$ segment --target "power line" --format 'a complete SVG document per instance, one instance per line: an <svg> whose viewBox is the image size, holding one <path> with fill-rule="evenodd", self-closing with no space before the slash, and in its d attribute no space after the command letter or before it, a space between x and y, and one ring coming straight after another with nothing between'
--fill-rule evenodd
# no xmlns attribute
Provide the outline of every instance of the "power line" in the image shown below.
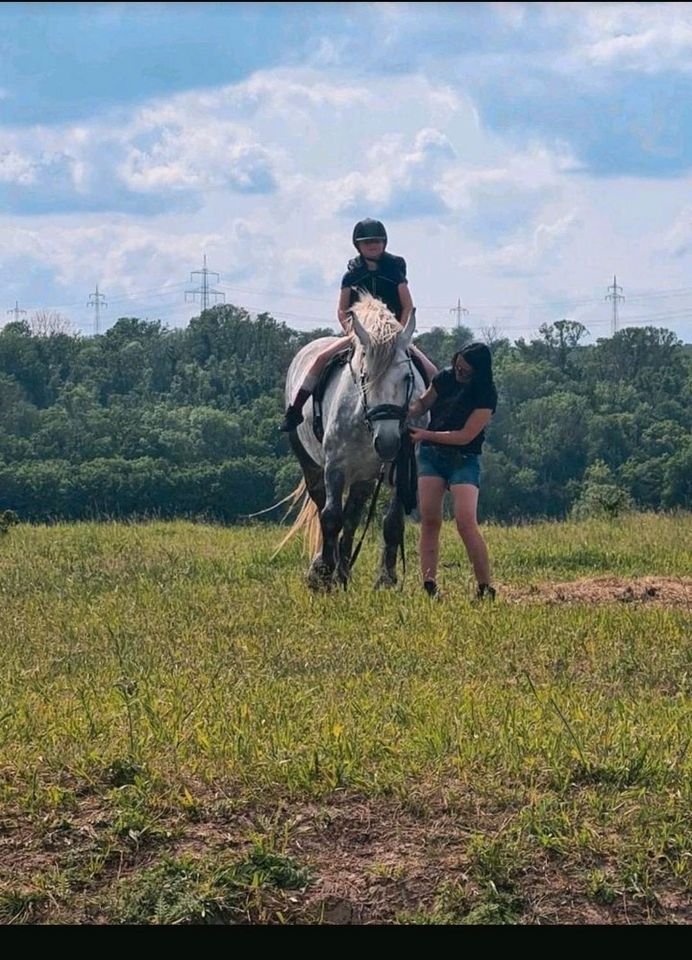
<svg viewBox="0 0 692 960"><path fill-rule="evenodd" d="M94 331L95 335L99 335L100 325L100 309L102 305L105 309L108 306L105 300L105 296L103 294L99 293L98 284L96 284L95 293L91 294L87 303L87 307L94 307L95 311L95 316Z"/></svg>
<svg viewBox="0 0 692 960"><path fill-rule="evenodd" d="M469 304L472 313L486 310L519 311L528 307L536 309L555 307L574 307L603 302L597 297L574 297L570 299L524 303L520 304L497 304L481 302ZM174 295L178 288L185 286L185 281L145 290L134 290L122 295L110 297L110 305L117 303L136 303L141 296L149 299ZM225 282L217 284L231 292L256 296L272 296L306 302L333 304L333 299L311 297L300 294L269 289L261 290L254 290L239 288ZM692 293L692 287L681 287L668 290L653 290L627 295L628 302L684 296ZM448 304L436 305L416 303L418 310L440 311L449 314ZM51 305L52 309L67 309L79 306L83 301L75 301Z"/></svg>
<svg viewBox="0 0 692 960"><path fill-rule="evenodd" d="M15 307L7 310L6 313L14 315L15 322L19 322L20 315L27 314L26 310L19 308L18 301L15 302Z"/></svg>
<svg viewBox="0 0 692 960"><path fill-rule="evenodd" d="M287 299L295 299L307 302L337 304L337 296L331 299L323 298L318 298L272 290L249 290L240 288L222 281L219 285L225 287L233 292L249 295L263 296L270 295L281 297Z"/></svg>
<svg viewBox="0 0 692 960"><path fill-rule="evenodd" d="M597 297L574 297L566 299L549 301L536 301L520 304L497 304L481 302L469 305L471 312L477 312L485 309L494 310L513 310L518 311L528 308L538 309L554 307L574 307L603 302ZM270 296L305 302L332 304L333 299L311 297L300 294L270 289L258 290L237 287L226 282L220 282L217 286L224 287L228 292L263 297ZM174 292L176 288L186 285L182 282L146 291L133 291L129 294L111 298L111 304L124 301L134 302L137 297L144 296L150 298L159 294L165 296ZM684 287L668 290L650 291L628 296L628 302L683 296L692 293L692 287ZM417 309L449 312L448 304L442 305L435 305L416 303ZM79 304L63 304L57 306L66 307L75 306ZM204 271L194 271L199 274Z"/></svg>
<svg viewBox="0 0 692 960"><path fill-rule="evenodd" d="M689 315L692 315L692 307L689 308L652 314L645 314L633 315L626 318L626 322L628 323L633 320L652 320L669 319L684 318Z"/></svg>
<svg viewBox="0 0 692 960"><path fill-rule="evenodd" d="M596 298L575 298L571 300L537 302L521 305L489 305L484 309L478 304L468 309L458 300L456 309L443 306L417 305L419 311L445 311L445 317L436 322L431 316L429 323L418 323L417 330L423 331L435 328L448 329L446 321L450 314L456 314L458 322L471 311L477 317L473 327L481 327L489 315L500 309L518 314L528 308L546 311L556 304L580 306L595 305L603 301ZM140 310L159 311L173 307L183 283L168 283L164 286L147 290L137 290L110 299L110 304L130 304ZM202 281L197 289L186 291L186 301L190 295L201 298L203 310L209 306L210 299L225 298L223 291L210 289L209 277L219 275L207 269L206 255L203 269L191 273L202 277ZM221 282L219 286L231 291L265 298L276 297L332 305L332 300L270 290L249 290ZM261 312L267 312L288 322L304 324L313 323L328 327L336 327L333 318L272 309L263 304ZM627 296L629 304L636 302L640 306L647 300L688 296L692 294L692 287L681 287L668 290L654 290ZM687 319L689 311L679 304L677 309L638 314L625 319L627 323L643 320ZM503 320L502 328L528 331L537 328L526 322L508 322ZM599 327L608 322L617 327L622 321L618 310L615 321L585 320L587 327ZM618 307L622 289L614 278L616 300L613 307ZM24 312L16 302L15 309L6 311L18 319ZM57 309L80 305L75 303L51 307ZM88 306L96 307L96 303L90 299ZM611 300L612 286L607 288ZM99 294L99 304L103 295Z"/></svg>
<svg viewBox="0 0 692 960"><path fill-rule="evenodd" d="M692 294L692 287L685 287L668 290L669 291L647 292L628 296L629 302L644 300L648 300L672 298L682 296L686 296Z"/></svg>
<svg viewBox="0 0 692 960"><path fill-rule="evenodd" d="M608 287L608 293L605 298L606 300L611 299L613 303L613 309L611 331L613 337L617 331L618 323L618 301L623 300L624 302L625 297L617 292L618 290L622 291L622 287L617 285L616 276L614 277L612 286Z"/></svg>
<svg viewBox="0 0 692 960"><path fill-rule="evenodd" d="M144 297L155 297L159 295L163 297L174 294L178 297L177 288L184 287L186 282L179 282L174 284L168 284L164 287L159 287L147 290L136 290L120 296L112 297L110 301L111 305L121 302L132 303L137 303L137 298ZM83 300L59 304L52 304L51 308L57 310L82 306Z"/></svg>
<svg viewBox="0 0 692 960"><path fill-rule="evenodd" d="M209 304L209 297L220 297L225 303L225 295L222 291L214 290L209 288L208 278L210 275L217 276L217 283L219 279L219 274L207 269L206 255L204 255L203 262L204 264L202 270L191 271L191 280L196 275L202 275L201 286L194 290L189 290L185 291L185 302L188 302L188 296L194 302L197 295L201 297L202 312L207 311Z"/></svg>
<svg viewBox="0 0 692 960"><path fill-rule="evenodd" d="M118 303L139 303L143 297L148 300L158 298L179 297L180 288L185 286L185 282L180 282L175 284L167 284L166 286L147 290L131 291L130 293L111 298L111 305Z"/></svg>
<svg viewBox="0 0 692 960"><path fill-rule="evenodd" d="M458 297L457 306L449 310L450 315L456 314L456 328L459 329L462 324L462 315L465 316L469 314L469 310L461 305L460 299Z"/></svg>

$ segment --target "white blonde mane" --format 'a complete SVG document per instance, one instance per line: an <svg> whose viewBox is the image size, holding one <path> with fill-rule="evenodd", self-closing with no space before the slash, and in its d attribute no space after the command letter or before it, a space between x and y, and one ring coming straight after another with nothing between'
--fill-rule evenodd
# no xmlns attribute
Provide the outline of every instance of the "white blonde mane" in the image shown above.
<svg viewBox="0 0 692 960"><path fill-rule="evenodd" d="M400 323L383 302L364 291L360 291L359 300L350 308L368 334L370 343L367 353L368 380L366 386L369 390L383 379L389 368L398 335L402 329ZM363 358L363 348L355 337L361 355L356 357L362 364Z"/></svg>

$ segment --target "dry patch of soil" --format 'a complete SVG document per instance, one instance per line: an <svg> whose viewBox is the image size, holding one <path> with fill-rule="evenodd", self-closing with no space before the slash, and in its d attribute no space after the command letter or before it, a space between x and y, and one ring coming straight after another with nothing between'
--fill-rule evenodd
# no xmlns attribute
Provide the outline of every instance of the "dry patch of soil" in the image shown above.
<svg viewBox="0 0 692 960"><path fill-rule="evenodd" d="M692 610L692 578L655 576L632 578L602 576L558 583L547 582L521 587L511 586L503 587L501 591L503 598L513 603L616 603L676 607Z"/></svg>

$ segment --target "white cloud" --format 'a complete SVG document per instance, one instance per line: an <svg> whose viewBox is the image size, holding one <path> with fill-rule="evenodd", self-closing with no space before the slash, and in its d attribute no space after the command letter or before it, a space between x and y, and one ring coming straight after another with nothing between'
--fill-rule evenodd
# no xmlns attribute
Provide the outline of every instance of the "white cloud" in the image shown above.
<svg viewBox="0 0 692 960"><path fill-rule="evenodd" d="M337 43L334 39L327 37L321 37L317 49L312 54L310 60L311 64L318 68L323 67L332 67L337 65L342 62L342 53Z"/></svg>
<svg viewBox="0 0 692 960"><path fill-rule="evenodd" d="M391 235L391 249L407 258L421 325L447 321L455 301L513 303L597 289L598 309L613 271L626 286L636 279L654 288L664 262L666 281L681 287L692 242L689 182L611 179L607 186L583 171L575 176L575 161L567 149L538 139L522 148L485 129L464 90L417 75L388 76L386 89L356 84L336 69L270 70L223 89L190 92L80 124L4 132L0 169L0 187L19 185L30 195L65 195L60 215L39 215L37 209L21 218L0 217L0 280L12 293L19 263L33 296L28 270L53 277L51 299L84 304L95 281L114 304L107 316L147 309L136 292L155 289L169 322L184 322L199 308L183 302L185 282L206 253L231 301L255 310L272 310L289 321L302 316L333 324L338 284L352 250L351 225L363 216L382 216ZM114 206L94 214L77 202L106 195ZM146 204L152 197L166 201L145 216ZM173 204L176 197L195 201L188 209ZM263 177L273 188L259 195ZM114 306L131 295L130 307Z"/></svg>
<svg viewBox="0 0 692 960"><path fill-rule="evenodd" d="M44 194L48 210L70 209L70 190L80 197L81 209L104 209L119 209L128 194L164 198L185 196L202 200L201 194L212 189L244 193L271 193L279 183L310 169L311 177L341 168L356 173L368 163L395 163L397 179L403 184L416 177L416 168L426 165L436 169L454 150L445 134L415 122L419 119L443 123L462 115L478 129L477 117L448 85L437 86L420 77L407 79L408 119L403 125L371 91L308 68L274 70L255 74L246 81L214 90L194 91L146 103L129 114L125 112L79 124L3 131L6 149L0 175L2 181L36 185L26 212L39 212ZM357 144L353 131L366 129L372 117L372 128L382 130L382 118L393 133L384 137L365 137ZM50 182L58 156L65 167L58 199ZM373 184L363 196L386 194L390 188ZM21 212L22 195L14 198L16 212ZM165 204L150 209L158 213Z"/></svg>
<svg viewBox="0 0 692 960"><path fill-rule="evenodd" d="M690 55L692 51L692 24L677 22L658 26L634 35L620 35L595 42L584 50L584 56L596 65L613 65L652 72L674 68L688 71L692 70Z"/></svg>
<svg viewBox="0 0 692 960"><path fill-rule="evenodd" d="M145 149L131 143L126 146L126 156L118 168L118 176L131 189L142 192L165 190L201 190L225 187L238 191L265 192L273 187L274 181L272 153L258 143L251 130L229 123L218 122L191 126L172 124L141 129L139 136L146 134L150 142Z"/></svg>
<svg viewBox="0 0 692 960"><path fill-rule="evenodd" d="M670 228L664 235L662 240L657 247L663 255L677 259L692 253L692 205L688 204L684 207L679 216Z"/></svg>
<svg viewBox="0 0 692 960"><path fill-rule="evenodd" d="M488 202L494 197L500 202L507 202L510 196L520 194L538 196L555 191L563 181L565 169L573 165L574 161L566 154L556 154L539 144L534 144L525 151L505 155L502 166L490 165L479 167L457 166L447 171L440 186L440 193L449 207L457 211L468 209L480 201Z"/></svg>
<svg viewBox="0 0 692 960"><path fill-rule="evenodd" d="M468 269L505 272L511 274L528 276L540 272L544 272L550 267L554 268L562 246L582 223L574 210L550 223L538 223L531 230L523 232L523 236L502 246L497 250L474 256L462 258L460 265Z"/></svg>
<svg viewBox="0 0 692 960"><path fill-rule="evenodd" d="M369 206L396 216L405 211L407 201L415 196L418 215L443 212L444 205L438 192L437 185L449 163L454 161L456 153L448 137L437 129L425 128L417 132L412 145L408 150L402 136L382 138L372 143L367 149L360 169L326 185L326 194L330 197L334 212L352 212L361 207Z"/></svg>
<svg viewBox="0 0 692 960"><path fill-rule="evenodd" d="M39 262L54 272L56 281L66 287L87 282L88 277L100 278L103 286L125 292L142 287L142 272L151 278L152 286L163 284L172 276L179 280L181 263L195 263L199 257L199 250L221 239L213 235L193 233L175 235L162 230L125 223L94 223L84 225L59 223L34 225L18 228L10 223L0 222L0 251L4 259L25 258Z"/></svg>
<svg viewBox="0 0 692 960"><path fill-rule="evenodd" d="M326 106L335 108L362 105L375 99L373 94L364 87L349 82L328 80L318 72L309 68L285 69L258 72L242 83L224 88L221 95L228 103L247 108L254 108L282 112L287 109L291 111L305 106L316 107Z"/></svg>
<svg viewBox="0 0 692 960"><path fill-rule="evenodd" d="M577 59L597 67L633 70L649 73L673 70L688 72L692 71L692 6L688 3L606 3L602 4L579 4L574 19L574 46L572 51ZM553 21L560 15L560 11L552 11ZM559 6L574 8L573 3Z"/></svg>
<svg viewBox="0 0 692 960"><path fill-rule="evenodd" d="M33 183L36 177L37 163L13 150L0 152L0 181L25 185Z"/></svg>
<svg viewBox="0 0 692 960"><path fill-rule="evenodd" d="M251 76L247 81L211 91L196 91L150 102L128 116L121 114L74 126L40 127L4 131L4 142L10 147L0 155L0 179L22 185L39 184L45 172L52 173L57 158L71 167L71 185L83 196L93 190L105 196L110 189L117 207L117 191L124 189L140 193L191 193L220 188L241 192L271 192L276 186L277 167L284 161L281 147L266 145L266 133L278 124L277 134L271 139L281 139L283 129L306 123L314 111L352 109L371 98L368 92L348 84L326 82L323 77L310 70L287 71L279 70Z"/></svg>

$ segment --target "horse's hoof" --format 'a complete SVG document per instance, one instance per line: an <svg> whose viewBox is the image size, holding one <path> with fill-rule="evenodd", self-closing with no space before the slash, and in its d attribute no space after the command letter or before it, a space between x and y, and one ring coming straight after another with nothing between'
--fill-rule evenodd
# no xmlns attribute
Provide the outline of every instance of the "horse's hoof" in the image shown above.
<svg viewBox="0 0 692 960"><path fill-rule="evenodd" d="M333 589L335 585L332 579L325 579L320 577L308 575L306 578L306 582L309 589L316 593L329 593Z"/></svg>
<svg viewBox="0 0 692 960"><path fill-rule="evenodd" d="M333 576L333 572L324 564L318 561L312 564L308 571L306 578L307 584L310 589L316 592L328 592L334 587Z"/></svg>
<svg viewBox="0 0 692 960"><path fill-rule="evenodd" d="M397 586L397 578L388 574L380 574L374 584L374 589L378 590L385 589L391 589Z"/></svg>

